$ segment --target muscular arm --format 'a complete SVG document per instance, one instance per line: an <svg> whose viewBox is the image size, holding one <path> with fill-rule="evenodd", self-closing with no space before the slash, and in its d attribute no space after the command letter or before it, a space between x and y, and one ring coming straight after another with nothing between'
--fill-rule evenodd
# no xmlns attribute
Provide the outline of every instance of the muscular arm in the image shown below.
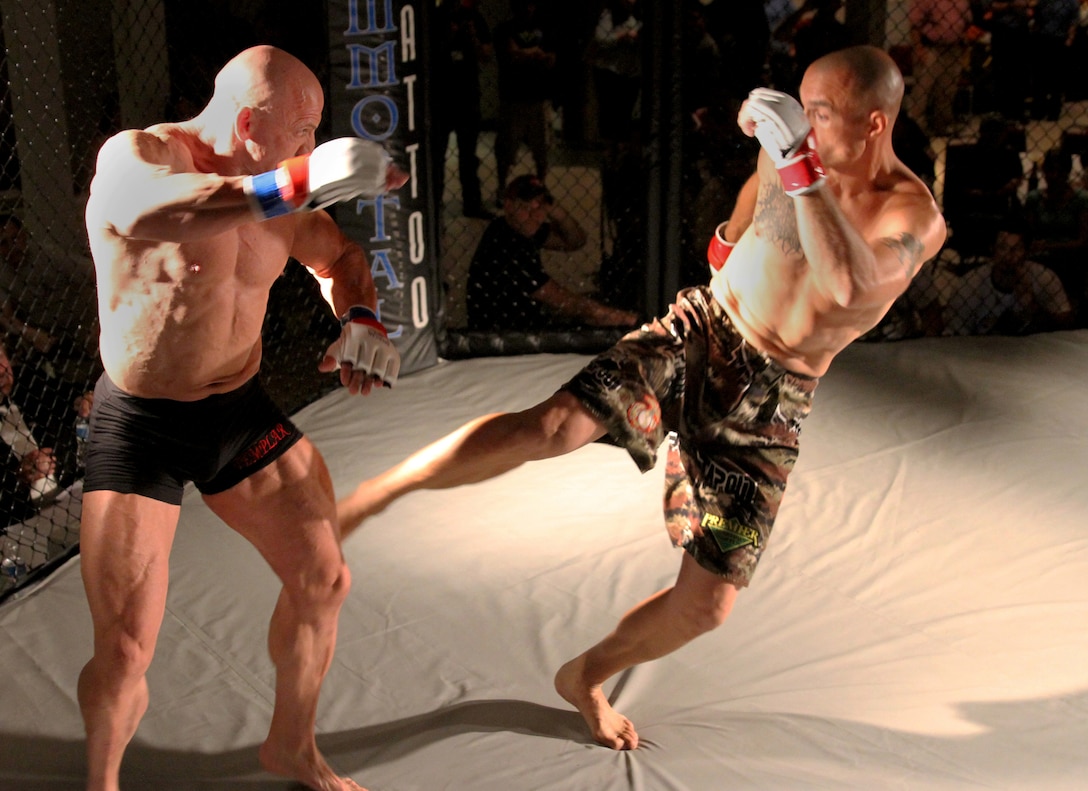
<svg viewBox="0 0 1088 791"><path fill-rule="evenodd" d="M796 199L799 239L815 278L816 285L838 305L848 308L882 304L902 292L923 261L924 244L906 224L889 223L887 230L871 241L864 238L846 218L829 190L820 190L815 193Z"/></svg>
<svg viewBox="0 0 1088 791"><path fill-rule="evenodd" d="M549 227L549 233L542 246L546 249L560 251L573 251L581 249L587 243L587 236L585 231L579 223L558 205L552 204L548 215Z"/></svg>
<svg viewBox="0 0 1088 791"><path fill-rule="evenodd" d="M352 306L359 305L367 307L377 312L377 291L364 250L341 231L329 214L322 210L299 215L291 256L305 265L318 282L323 296L338 318Z"/></svg>
<svg viewBox="0 0 1088 791"><path fill-rule="evenodd" d="M890 195L875 214L865 205L851 206L849 217L842 198L828 185L809 194L791 198L784 194L772 165L763 154L760 159L764 174L757 210L763 215L777 217L770 224L780 236L778 244L786 253L802 251L810 267L813 285L832 302L844 308L861 308L888 303L904 290L922 263L937 253L944 239L944 222L927 192L921 188ZM791 218L795 222L796 238L791 235Z"/></svg>
<svg viewBox="0 0 1088 791"><path fill-rule="evenodd" d="M92 183L88 212L96 212L95 222L125 238L180 243L204 239L253 221L253 214L242 188L243 176L229 177L196 171L190 152L183 144L169 135L130 130L119 134L107 141L99 152L95 177Z"/></svg>
<svg viewBox="0 0 1088 791"><path fill-rule="evenodd" d="M755 213L759 186L759 180L758 173L753 173L741 188L738 194L726 228L725 237L726 241L734 243L739 239L751 224Z"/></svg>

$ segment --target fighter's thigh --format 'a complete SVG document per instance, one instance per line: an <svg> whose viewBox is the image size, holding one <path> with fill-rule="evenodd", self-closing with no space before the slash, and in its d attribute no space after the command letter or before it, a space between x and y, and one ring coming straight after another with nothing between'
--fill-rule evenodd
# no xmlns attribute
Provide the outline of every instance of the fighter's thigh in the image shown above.
<svg viewBox="0 0 1088 791"><path fill-rule="evenodd" d="M224 492L203 495L205 502L225 523L252 543L284 582L324 571L335 573L341 559L335 509L335 496L329 472L319 452L307 437L303 437L275 461Z"/></svg>
<svg viewBox="0 0 1088 791"><path fill-rule="evenodd" d="M179 506L142 496L102 490L85 493L83 497L80 538L81 571L90 609L97 633L117 627L132 635L156 635L164 611L169 575L169 557L180 510Z"/></svg>

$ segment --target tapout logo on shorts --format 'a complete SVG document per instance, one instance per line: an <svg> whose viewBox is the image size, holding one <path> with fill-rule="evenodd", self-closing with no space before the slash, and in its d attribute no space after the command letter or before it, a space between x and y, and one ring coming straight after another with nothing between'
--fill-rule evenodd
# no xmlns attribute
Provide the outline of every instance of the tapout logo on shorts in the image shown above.
<svg viewBox="0 0 1088 791"><path fill-rule="evenodd" d="M746 504L753 502L757 489L756 482L745 473L731 470L708 458L702 453L697 450L693 454L694 458L702 473L702 483L717 492L732 495L735 502Z"/></svg>

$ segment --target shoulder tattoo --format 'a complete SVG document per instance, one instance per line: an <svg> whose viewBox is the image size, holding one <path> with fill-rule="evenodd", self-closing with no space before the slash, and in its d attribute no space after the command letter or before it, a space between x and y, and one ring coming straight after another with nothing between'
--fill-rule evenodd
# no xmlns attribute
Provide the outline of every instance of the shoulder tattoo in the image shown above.
<svg viewBox="0 0 1088 791"><path fill-rule="evenodd" d="M760 229L768 240L774 243L789 255L802 253L802 249L797 227L796 214L792 199L787 196L781 186L775 182L761 186L757 199L753 221Z"/></svg>
<svg viewBox="0 0 1088 791"><path fill-rule="evenodd" d="M895 254L901 263L907 275L913 275L919 265L924 249L922 242L910 233L904 232L895 237L885 237L880 241Z"/></svg>

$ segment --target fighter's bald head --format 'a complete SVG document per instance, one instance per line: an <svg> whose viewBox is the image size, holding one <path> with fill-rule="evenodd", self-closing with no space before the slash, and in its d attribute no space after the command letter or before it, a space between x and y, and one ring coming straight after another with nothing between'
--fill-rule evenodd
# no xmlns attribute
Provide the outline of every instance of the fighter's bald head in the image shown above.
<svg viewBox="0 0 1088 791"><path fill-rule="evenodd" d="M316 77L306 65L290 53L270 45L259 45L244 50L226 63L216 76L213 102L223 102L234 106L267 109L280 97L295 102L322 95L322 89Z"/></svg>
<svg viewBox="0 0 1088 791"><path fill-rule="evenodd" d="M893 120L898 113L904 94L904 84L902 74L893 59L882 49L868 44L835 51L818 59L809 66L809 71L835 75L850 84L858 110L864 113L874 110L881 110Z"/></svg>

